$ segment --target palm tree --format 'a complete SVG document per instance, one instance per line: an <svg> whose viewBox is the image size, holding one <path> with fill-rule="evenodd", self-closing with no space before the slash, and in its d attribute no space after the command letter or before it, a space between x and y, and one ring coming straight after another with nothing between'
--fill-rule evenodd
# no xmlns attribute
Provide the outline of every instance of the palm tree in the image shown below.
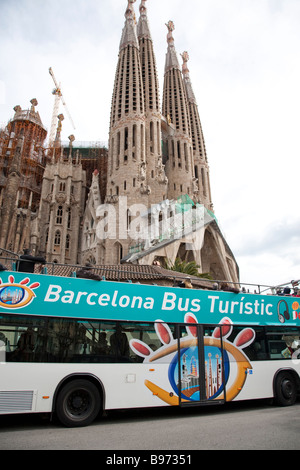
<svg viewBox="0 0 300 470"><path fill-rule="evenodd" d="M183 261L179 258L176 258L175 262L172 264L169 260L165 260L166 266L166 268L170 270L187 274L191 276L196 276L198 277L212 280L213 279L210 273L205 273L199 274L198 269L201 267L197 265L195 261L187 262L188 261Z"/></svg>

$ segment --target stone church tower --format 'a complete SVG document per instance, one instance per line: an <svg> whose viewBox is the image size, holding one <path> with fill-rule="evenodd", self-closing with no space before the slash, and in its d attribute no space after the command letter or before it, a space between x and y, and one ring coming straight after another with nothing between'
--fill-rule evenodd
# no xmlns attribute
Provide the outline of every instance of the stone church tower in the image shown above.
<svg viewBox="0 0 300 470"><path fill-rule="evenodd" d="M46 258L48 262L71 264L75 265L78 261L78 253L80 245L81 225L84 210L86 186L86 173L83 169L78 155L72 156L72 147L70 143L70 150L68 158L65 158L62 151L59 159L53 158L51 162L47 164L44 174L37 227L39 231L37 239L39 251Z"/></svg>
<svg viewBox="0 0 300 470"><path fill-rule="evenodd" d="M153 48L153 44L147 16L146 0L142 0L139 8L140 16L137 26L137 31L139 43L140 57L144 95L145 117L146 139L146 177L149 188L148 207L152 205L167 198L167 179L162 161L161 134L161 123L162 119L159 92L159 84L155 56Z"/></svg>
<svg viewBox="0 0 300 470"><path fill-rule="evenodd" d="M166 171L169 179L168 194L169 199L176 198L181 195L186 194L193 200L198 194L198 187L194 172L194 166L190 125L189 111L185 87L176 52L174 43L173 32L175 28L173 22L169 21L167 25L168 31L167 39L168 45L165 66L164 86L163 97L163 114L167 121L175 126L174 133L167 138L168 146L168 153L169 157L166 166Z"/></svg>
<svg viewBox="0 0 300 470"><path fill-rule="evenodd" d="M150 205L167 197L167 180L162 162L160 136L161 138L161 119L157 73L152 41L147 18L145 0L142 0L140 7L140 18L137 26L133 3L137 0L128 0L128 4L125 14L125 22L120 43L119 56L116 73L112 100L109 141L108 166L108 179L106 199L106 204L113 204L115 208L116 231L115 239L107 238L105 242L105 257L102 252L99 256L109 264L118 263L128 251L129 246L132 242L129 230L130 222L138 210L137 204L147 209ZM122 204L123 210L119 211Z"/></svg>

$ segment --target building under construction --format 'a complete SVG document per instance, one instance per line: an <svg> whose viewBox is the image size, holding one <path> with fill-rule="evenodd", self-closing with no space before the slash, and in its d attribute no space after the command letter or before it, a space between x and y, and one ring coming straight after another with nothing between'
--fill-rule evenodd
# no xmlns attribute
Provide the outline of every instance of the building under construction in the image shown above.
<svg viewBox="0 0 300 470"><path fill-rule="evenodd" d="M0 131L0 188L1 194L6 186L9 176L11 172L13 159L16 159L16 150L19 142L22 146L18 155L17 161L13 162L19 167L20 177L18 188L18 207L27 209L29 200L32 200L31 206L33 211L37 208L39 204L41 185L44 171L47 161L45 143L47 131L42 122L39 114L35 109L38 103L36 99L31 99L31 108L28 110L24 110L19 106L14 106L15 115L8 123L5 129Z"/></svg>
<svg viewBox="0 0 300 470"><path fill-rule="evenodd" d="M0 131L0 208L1 212L0 237L0 246L14 251L18 251L29 242L32 213L36 213L39 206L43 176L47 160L45 142L47 131L42 122L39 114L35 108L38 104L36 99L31 99L31 109L25 111L19 106L14 106L15 115L8 123L6 127Z"/></svg>
<svg viewBox="0 0 300 470"><path fill-rule="evenodd" d="M73 155L79 155L83 170L87 171L86 172L86 184L87 188L90 188L92 183L92 176L94 171L97 170L99 174L99 183L100 189L101 199L104 200L106 195L107 177L107 167L108 151L106 143L98 141L94 142L83 141L72 144L72 151ZM66 142L62 142L64 158L68 158L70 151Z"/></svg>

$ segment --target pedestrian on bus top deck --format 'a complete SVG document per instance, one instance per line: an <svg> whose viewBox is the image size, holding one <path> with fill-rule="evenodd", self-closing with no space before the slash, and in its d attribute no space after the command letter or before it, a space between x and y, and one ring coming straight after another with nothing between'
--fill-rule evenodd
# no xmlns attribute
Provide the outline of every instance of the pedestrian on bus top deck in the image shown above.
<svg viewBox="0 0 300 470"><path fill-rule="evenodd" d="M234 285L232 285L226 282L222 282L220 285L220 290L225 291L227 291L235 293L239 293L241 291Z"/></svg>
<svg viewBox="0 0 300 470"><path fill-rule="evenodd" d="M23 272L34 273L35 263L39 263L42 265L46 263L46 262L45 258L31 255L31 253L29 249L24 249L24 254L20 256L20 258L17 262L17 271L19 272Z"/></svg>
<svg viewBox="0 0 300 470"><path fill-rule="evenodd" d="M87 264L76 272L76 277L79 278L83 278L95 280L100 281L102 280L100 276L97 274L92 272L92 270L93 266L91 264L87 263Z"/></svg>

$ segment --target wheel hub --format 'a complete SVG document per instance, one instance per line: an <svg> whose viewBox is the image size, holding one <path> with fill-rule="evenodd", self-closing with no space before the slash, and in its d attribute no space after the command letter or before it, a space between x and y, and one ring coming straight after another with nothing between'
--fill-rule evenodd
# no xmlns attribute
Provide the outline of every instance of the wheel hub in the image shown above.
<svg viewBox="0 0 300 470"><path fill-rule="evenodd" d="M83 403L83 401L81 397L79 396L77 396L73 398L72 404L75 409L77 409L81 407Z"/></svg>
<svg viewBox="0 0 300 470"><path fill-rule="evenodd" d="M290 380L287 379L283 380L283 381L281 386L282 392L285 398L291 398L293 390L293 388Z"/></svg>

